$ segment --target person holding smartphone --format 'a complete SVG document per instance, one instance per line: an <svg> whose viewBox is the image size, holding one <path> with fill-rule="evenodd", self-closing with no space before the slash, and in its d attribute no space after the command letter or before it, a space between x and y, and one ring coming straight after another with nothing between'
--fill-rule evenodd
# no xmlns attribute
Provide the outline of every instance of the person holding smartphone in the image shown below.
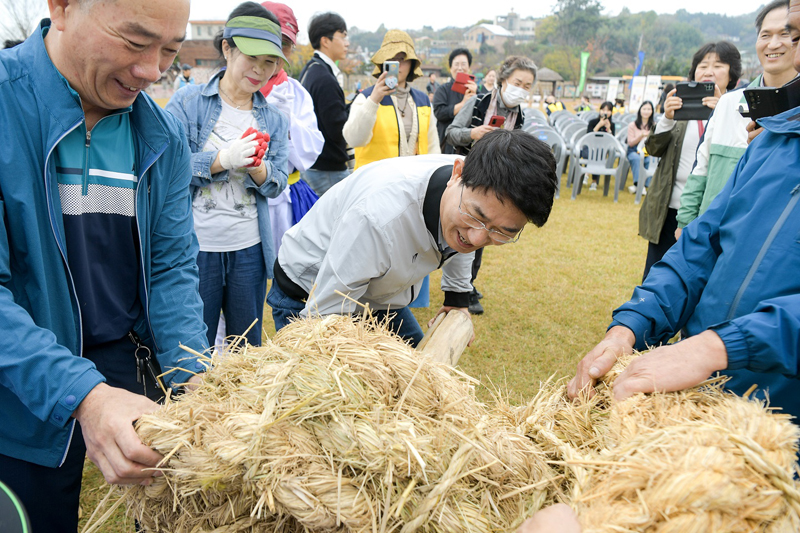
<svg viewBox="0 0 800 533"><path fill-rule="evenodd" d="M612 135L616 134L615 124L612 120L612 117L614 106L611 101L606 101L601 104L599 111L599 116L588 122L587 129L587 133L600 132L608 133ZM598 176L589 175L592 181L590 185L590 190L592 191L597 190L599 180Z"/></svg>
<svg viewBox="0 0 800 533"><path fill-rule="evenodd" d="M457 48L450 53L449 61L451 80L437 89L433 101L433 108L436 119L442 153L450 154L455 153L454 147L445 141L445 131L465 104L477 93L478 89L474 81L466 81L461 91L454 90L459 74L469 76L471 71L472 55L467 48Z"/></svg>
<svg viewBox="0 0 800 533"><path fill-rule="evenodd" d="M421 63L415 52L413 41L405 31L390 30L386 33L381 47L372 57L374 68L373 75L377 80L376 84L362 91L351 104L349 117L343 128L343 135L348 144L355 148L355 169L370 163L387 158L441 153L435 118L432 113L430 100L426 94L410 86L409 82L423 75L420 67Z"/></svg>
<svg viewBox="0 0 800 533"><path fill-rule="evenodd" d="M725 92L725 88L717 84L721 96L709 121L696 155L696 162L681 196L677 217L676 239L682 229L707 210L710 204L725 185L747 147L749 117L745 118L738 112L741 105L747 106L743 91ZM757 56L764 72L747 87L780 87L792 81L797 74L792 65L792 51L794 44L787 25L789 0L773 0L758 13L755 25L757 30L756 47ZM732 89L730 82L727 88Z"/></svg>
<svg viewBox="0 0 800 533"><path fill-rule="evenodd" d="M521 129L524 119L521 105L526 101L536 81L537 67L531 59L521 56L509 56L498 69L498 85L489 93L477 95L466 102L445 132L447 143L455 147L456 153L464 155L469 153L473 145L489 132L502 127L507 130ZM476 251L472 269L473 290L470 299L469 311L473 314L481 314L485 311L480 301L482 296L474 287L474 282L480 268L483 249Z"/></svg>
<svg viewBox="0 0 800 533"><path fill-rule="evenodd" d="M694 164L697 148L705 131L706 121L699 120L685 121L674 120L676 110L682 107L682 100L675 96L676 88L668 94L664 105L665 113L657 124L654 133L648 137L645 146L649 154L660 159L658 167L653 177L649 191L641 207L639 217L639 235L649 241L643 280L647 277L650 270L676 242L677 214L683 189ZM714 82L717 87L735 86L741 71L741 59L733 44L721 42L704 44L694 55L688 79L699 82ZM717 106L718 97L706 97L703 104L712 108Z"/></svg>

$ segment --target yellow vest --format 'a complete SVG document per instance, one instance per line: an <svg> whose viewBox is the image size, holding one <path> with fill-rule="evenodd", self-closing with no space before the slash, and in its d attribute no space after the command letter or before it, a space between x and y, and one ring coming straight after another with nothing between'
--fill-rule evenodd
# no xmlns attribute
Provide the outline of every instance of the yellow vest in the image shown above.
<svg viewBox="0 0 800 533"><path fill-rule="evenodd" d="M551 114L552 113L558 111L564 110L564 108L563 104L559 101L556 102L547 106Z"/></svg>
<svg viewBox="0 0 800 533"><path fill-rule="evenodd" d="M398 157L400 153L400 131L403 126L398 122L397 113L390 96L387 95L381 102L377 112L377 116L371 140L366 146L354 148L356 169L369 163L389 158ZM420 155L427 154L428 146L428 134L431 117L431 108L429 99L426 95L412 88L409 97L413 98L417 114L419 131L417 140L416 153ZM364 96L368 99L374 86L363 91Z"/></svg>

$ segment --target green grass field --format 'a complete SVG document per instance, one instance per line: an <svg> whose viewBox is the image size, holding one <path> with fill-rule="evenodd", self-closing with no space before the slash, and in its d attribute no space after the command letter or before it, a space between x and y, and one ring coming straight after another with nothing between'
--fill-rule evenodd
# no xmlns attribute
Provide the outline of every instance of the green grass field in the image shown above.
<svg viewBox="0 0 800 533"><path fill-rule="evenodd" d="M603 335L613 309L625 301L641 278L647 247L646 241L637 236L639 206L634 204L633 195L621 191L619 204L613 203L613 191L605 198L601 192L585 190L575 201L570 200L568 190L555 203L549 222L542 228L527 226L517 244L487 248L476 284L485 296L482 301L486 313L473 318L477 338L458 363L462 369L492 388L498 388L517 401L532 397L541 381L554 374L558 377L571 376L577 362ZM108 490L96 468L87 462L84 472L84 485L81 502L84 521ZM442 302L442 295L438 288L440 275L438 271L431 276L431 308L414 310L421 324L425 324ZM133 532L132 521L125 518L121 510L101 530L108 533ZM482 391L482 398L489 399L488 392ZM272 328L269 319L264 328Z"/></svg>

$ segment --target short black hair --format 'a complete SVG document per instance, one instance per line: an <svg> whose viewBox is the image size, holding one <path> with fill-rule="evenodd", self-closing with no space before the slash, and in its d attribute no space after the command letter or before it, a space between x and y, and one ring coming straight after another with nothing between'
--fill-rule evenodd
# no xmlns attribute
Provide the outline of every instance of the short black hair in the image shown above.
<svg viewBox="0 0 800 533"><path fill-rule="evenodd" d="M227 21L229 21L236 17L249 16L265 18L275 23L280 27L280 21L274 14L263 6L251 1L240 3L230 14ZM223 34L224 30L220 30L214 38L214 45L221 57L224 57L222 46L223 40L227 41L231 49L237 48L233 38L223 39Z"/></svg>
<svg viewBox="0 0 800 533"><path fill-rule="evenodd" d="M313 49L320 50L321 37L326 37L332 40L336 32L339 31L343 33L347 33L347 26L345 21L339 14L332 12L326 12L313 17L309 24L308 31L310 43Z"/></svg>
<svg viewBox="0 0 800 533"><path fill-rule="evenodd" d="M9 39L4 41L4 49L9 49L19 45L23 43L24 42L23 40Z"/></svg>
<svg viewBox="0 0 800 533"><path fill-rule="evenodd" d="M756 16L755 25L759 34L762 28L764 20L768 14L777 9L783 8L788 11L790 2L789 0L774 0L763 7Z"/></svg>
<svg viewBox="0 0 800 533"><path fill-rule="evenodd" d="M729 65L729 82L725 90L731 90L735 88L742 73L741 55L735 45L727 41L721 41L714 43L708 43L704 45L694 54L689 75L689 81L695 81L695 75L698 64L709 54L713 53L717 54L721 62Z"/></svg>
<svg viewBox="0 0 800 533"><path fill-rule="evenodd" d="M601 110L605 108L606 108L610 111L613 111L614 107L614 103L610 101L605 101L603 102L602 102L599 108Z"/></svg>
<svg viewBox="0 0 800 533"><path fill-rule="evenodd" d="M460 55L466 55L468 63L471 67L473 57L471 53L468 49L464 48L457 48L452 51L449 56L449 65L451 68L454 58Z"/></svg>
<svg viewBox="0 0 800 533"><path fill-rule="evenodd" d="M466 187L494 193L501 202L509 201L523 213L527 219L539 227L545 224L551 211L558 180L555 170L556 162L550 146L521 130L496 129L490 132L477 141L465 159L462 174L462 182Z"/></svg>

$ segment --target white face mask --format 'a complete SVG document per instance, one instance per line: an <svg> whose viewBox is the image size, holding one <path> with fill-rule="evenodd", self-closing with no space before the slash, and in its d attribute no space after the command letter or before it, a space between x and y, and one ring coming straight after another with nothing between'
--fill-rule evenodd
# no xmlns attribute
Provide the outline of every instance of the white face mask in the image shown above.
<svg viewBox="0 0 800 533"><path fill-rule="evenodd" d="M506 87L502 89L501 94L506 107L511 108L518 106L525 102L529 94L528 91L524 90L523 88L510 85L506 85Z"/></svg>

